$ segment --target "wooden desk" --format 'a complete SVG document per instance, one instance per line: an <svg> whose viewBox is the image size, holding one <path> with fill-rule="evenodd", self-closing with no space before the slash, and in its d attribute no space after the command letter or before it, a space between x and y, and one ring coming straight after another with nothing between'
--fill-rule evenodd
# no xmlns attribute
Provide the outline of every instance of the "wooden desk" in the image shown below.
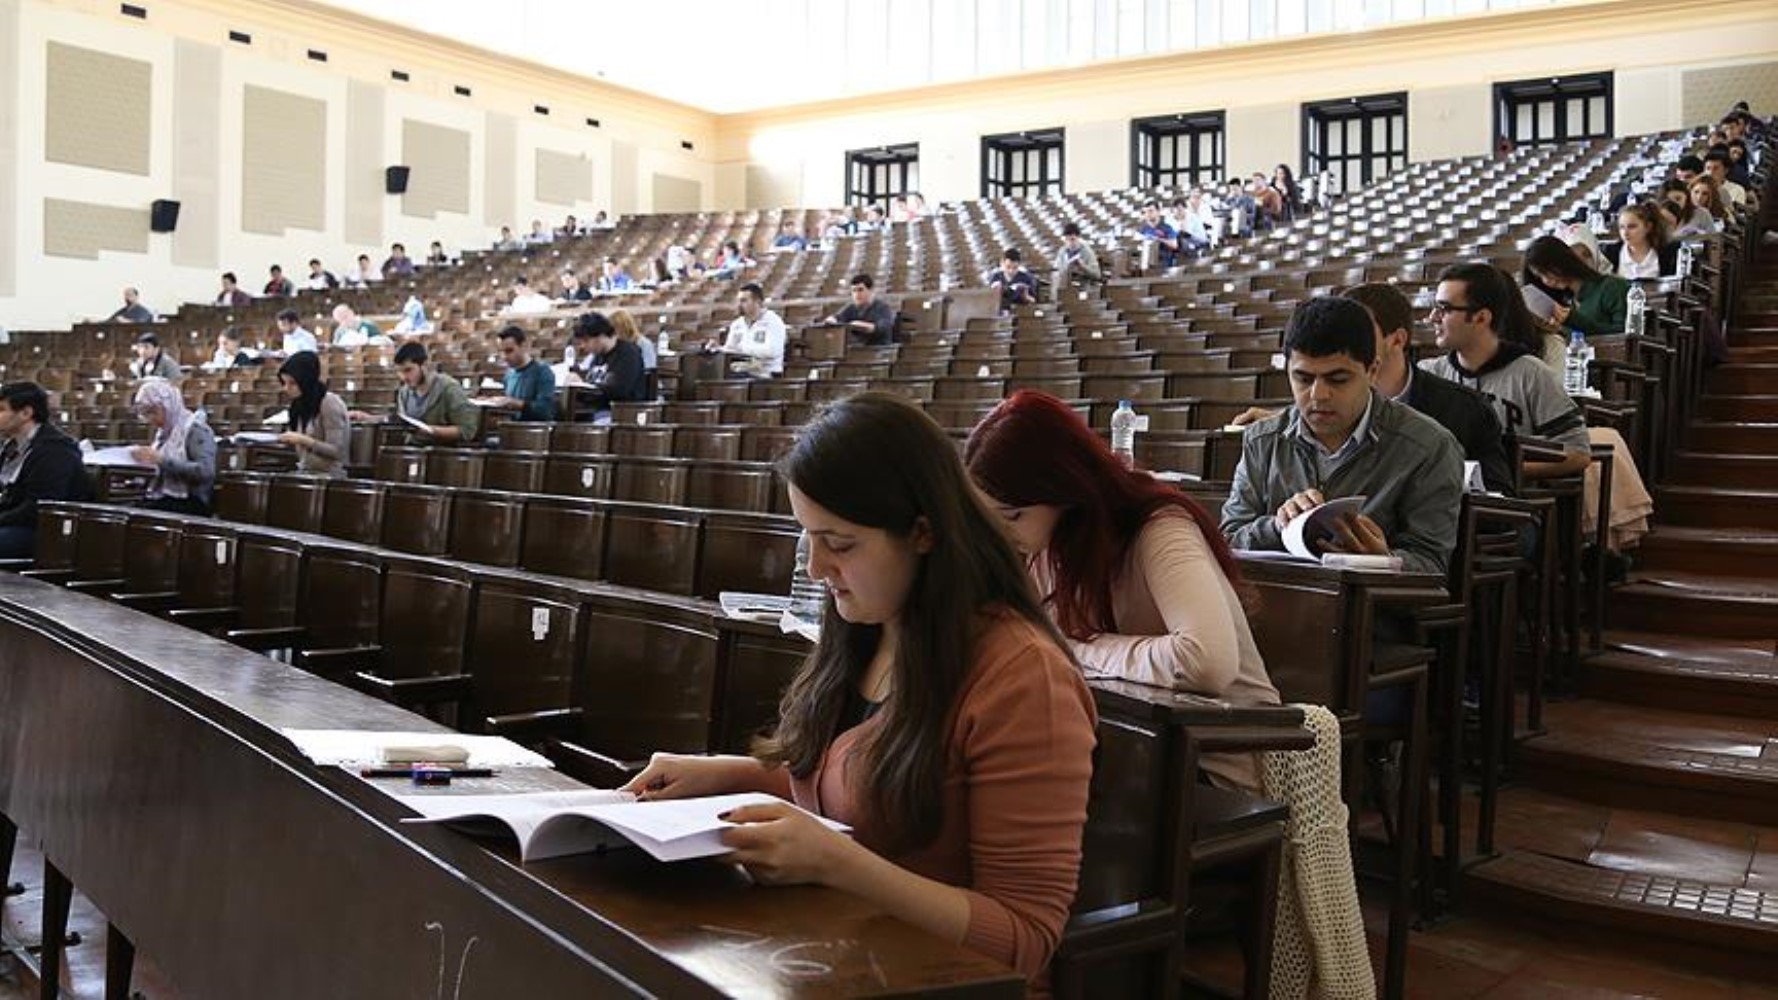
<svg viewBox="0 0 1778 1000"><path fill-rule="evenodd" d="M400 824L401 806L358 777L308 764L276 731L282 726L429 731L433 724L385 703L166 622L26 578L0 575L0 810L38 839L44 854L188 994L225 997L410 996L414 997L820 995L876 993L1019 996L1023 981L986 958L946 945L839 892L812 888L767 890L744 886L721 865L657 866L626 853L526 866L447 829ZM539 772L499 780L570 784L563 776Z"/></svg>

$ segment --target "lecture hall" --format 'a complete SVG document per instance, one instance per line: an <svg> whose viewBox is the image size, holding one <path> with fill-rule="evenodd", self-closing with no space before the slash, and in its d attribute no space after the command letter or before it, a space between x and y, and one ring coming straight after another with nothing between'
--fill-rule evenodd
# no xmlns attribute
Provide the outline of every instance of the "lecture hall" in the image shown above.
<svg viewBox="0 0 1778 1000"><path fill-rule="evenodd" d="M0 1000L297 1000L801 997L1334 1000L1778 1000L1778 174L1778 8L1763 0L419 0L0 0L0 373Z"/></svg>

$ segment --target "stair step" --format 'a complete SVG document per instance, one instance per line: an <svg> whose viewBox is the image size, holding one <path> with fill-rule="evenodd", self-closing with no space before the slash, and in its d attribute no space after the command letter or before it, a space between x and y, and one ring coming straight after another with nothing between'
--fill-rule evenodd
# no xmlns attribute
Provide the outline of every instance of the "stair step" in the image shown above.
<svg viewBox="0 0 1778 1000"><path fill-rule="evenodd" d="M1736 364L1747 363L1778 363L1778 329L1756 329L1743 332L1751 336L1728 349L1729 361Z"/></svg>
<svg viewBox="0 0 1778 1000"><path fill-rule="evenodd" d="M1612 589L1608 603L1608 616L1612 626L1623 627L1658 621L1663 630L1685 635L1742 639L1770 639L1778 636L1778 583L1755 578L1674 570L1639 570L1631 574L1630 583Z"/></svg>
<svg viewBox="0 0 1778 1000"><path fill-rule="evenodd" d="M1778 721L1684 712L1589 699L1545 704L1547 732L1520 745L1518 773L1533 787L1602 805L1664 812L1691 817L1778 826Z"/></svg>
<svg viewBox="0 0 1778 1000"><path fill-rule="evenodd" d="M1694 421L1688 429L1686 436L1687 446L1698 451L1708 451L1778 455L1778 422L1726 421Z"/></svg>
<svg viewBox="0 0 1778 1000"><path fill-rule="evenodd" d="M1710 392L1721 393L1753 393L1768 390L1778 385L1778 364L1730 363L1716 368L1705 377Z"/></svg>
<svg viewBox="0 0 1778 1000"><path fill-rule="evenodd" d="M1722 487L1761 489L1778 489L1778 454L1734 453L1714 451L1681 451L1675 456L1674 479L1684 483Z"/></svg>
<svg viewBox="0 0 1778 1000"><path fill-rule="evenodd" d="M1654 572L1668 570L1710 573L1734 577L1767 577L1778 575L1778 531L1740 528L1707 528L1660 524L1643 539L1633 555L1637 570Z"/></svg>
<svg viewBox="0 0 1778 1000"><path fill-rule="evenodd" d="M1653 952L1671 954L1677 941L1705 954L1699 960L1722 972L1741 968L1757 975L1770 969L1770 956L1778 951L1778 892L1672 875L1653 876L1523 851L1512 851L1470 870L1465 881L1469 893L1484 901L1512 906L1511 912L1536 914L1556 935L1586 928L1624 942L1626 936Z"/></svg>
<svg viewBox="0 0 1778 1000"><path fill-rule="evenodd" d="M1697 527L1739 527L1778 530L1778 490L1727 489L1705 486L1661 486L1655 490L1655 508L1660 522Z"/></svg>
<svg viewBox="0 0 1778 1000"><path fill-rule="evenodd" d="M1721 421L1754 421L1768 423L1778 423L1778 395L1740 395L1707 393L1701 397L1698 414L1703 419Z"/></svg>
<svg viewBox="0 0 1778 1000"><path fill-rule="evenodd" d="M1678 711L1767 718L1778 717L1778 644L1771 640L1744 640L1611 630L1606 634L1604 651L1588 660L1583 682L1588 697Z"/></svg>

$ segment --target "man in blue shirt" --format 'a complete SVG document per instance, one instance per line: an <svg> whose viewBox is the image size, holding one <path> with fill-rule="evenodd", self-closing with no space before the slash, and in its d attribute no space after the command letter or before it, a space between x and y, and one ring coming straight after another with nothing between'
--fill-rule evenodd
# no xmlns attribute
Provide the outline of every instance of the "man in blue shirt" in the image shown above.
<svg viewBox="0 0 1778 1000"><path fill-rule="evenodd" d="M1016 305L1035 303L1037 296L1037 285L1035 277L1027 270L1022 267L1022 254L1017 248L1009 248L1004 251L1000 268L992 273L988 281L989 286L1000 290L1001 312L1009 312Z"/></svg>
<svg viewBox="0 0 1778 1000"><path fill-rule="evenodd" d="M514 419L525 421L550 421L556 418L555 380L553 371L547 366L533 359L526 347L526 332L518 325L508 325L498 335L500 350L508 369L504 377L503 396L490 402L494 407L516 411Z"/></svg>
<svg viewBox="0 0 1778 1000"><path fill-rule="evenodd" d="M1176 265L1179 247L1177 231L1162 218L1159 204L1152 200L1145 203L1142 208L1142 224L1138 234L1145 240L1150 240L1157 244L1159 266L1167 269Z"/></svg>

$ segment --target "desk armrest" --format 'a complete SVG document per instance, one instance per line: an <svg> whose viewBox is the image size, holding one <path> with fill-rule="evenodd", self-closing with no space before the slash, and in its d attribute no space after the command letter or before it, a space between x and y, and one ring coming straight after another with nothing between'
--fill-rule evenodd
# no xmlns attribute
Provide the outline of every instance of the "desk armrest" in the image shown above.
<svg viewBox="0 0 1778 1000"><path fill-rule="evenodd" d="M316 675L332 679L339 679L358 671L374 671L380 663L382 649L376 645L326 649L299 649L294 659L295 665Z"/></svg>
<svg viewBox="0 0 1778 1000"><path fill-rule="evenodd" d="M32 558L19 558L17 559L0 559L0 571L20 572L31 569L35 564Z"/></svg>
<svg viewBox="0 0 1778 1000"><path fill-rule="evenodd" d="M21 571L19 575L50 583L59 584L73 579L73 569L26 569Z"/></svg>
<svg viewBox="0 0 1778 1000"><path fill-rule="evenodd" d="M161 591L159 592L116 592L109 595L111 600L134 610L156 612L166 609L179 595L177 591Z"/></svg>
<svg viewBox="0 0 1778 1000"><path fill-rule="evenodd" d="M557 740L548 747L547 753L562 771L595 787L620 787L646 767L647 761L624 761L593 751L568 740Z"/></svg>
<svg viewBox="0 0 1778 1000"><path fill-rule="evenodd" d="M357 671L351 678L353 686L403 707L411 707L463 701L471 691L472 681L470 675L462 674L407 678L385 678L368 671Z"/></svg>
<svg viewBox="0 0 1778 1000"><path fill-rule="evenodd" d="M233 606L204 608L174 608L166 610L166 615L170 620L187 627L203 630L227 627L239 619L240 608Z"/></svg>
<svg viewBox="0 0 1778 1000"><path fill-rule="evenodd" d="M1055 954L1057 962L1080 960L1094 953L1117 954L1137 945L1152 943L1157 946L1166 946L1177 929L1177 911L1173 905L1157 900L1140 900L1070 915Z"/></svg>
<svg viewBox="0 0 1778 1000"><path fill-rule="evenodd" d="M122 578L109 578L92 580L70 580L64 584L67 589L79 593L102 593L115 590L126 585L128 581Z"/></svg>
<svg viewBox="0 0 1778 1000"><path fill-rule="evenodd" d="M1200 751L1229 752L1294 751L1309 749L1314 745L1314 733L1300 725L1284 726L1259 724L1255 725L1211 726L1207 727L1187 725L1184 731Z"/></svg>
<svg viewBox="0 0 1778 1000"><path fill-rule="evenodd" d="M260 651L295 647L306 634L306 628L299 626L247 629L231 629L224 636L228 641L246 648Z"/></svg>
<svg viewBox="0 0 1778 1000"><path fill-rule="evenodd" d="M584 712L579 707L532 711L486 717L485 726L488 734L505 737L520 743L532 743L553 739L567 739L579 729Z"/></svg>

